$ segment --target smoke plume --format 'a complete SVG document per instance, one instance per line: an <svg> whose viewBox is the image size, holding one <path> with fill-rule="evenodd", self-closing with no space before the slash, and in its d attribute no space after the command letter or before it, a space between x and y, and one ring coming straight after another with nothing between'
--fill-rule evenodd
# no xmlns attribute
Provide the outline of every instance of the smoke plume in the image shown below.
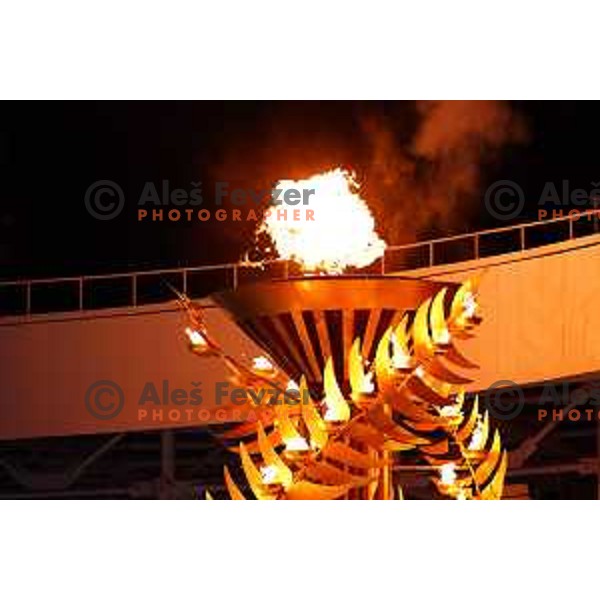
<svg viewBox="0 0 600 600"><path fill-rule="evenodd" d="M459 228L479 206L483 169L497 160L501 151L508 145L525 142L526 128L521 118L513 112L507 103L492 101L425 101L416 103L412 130L402 138L402 126L393 117L367 113L362 120L362 126L370 152L370 158L367 173L368 198L386 240L392 244L411 241L421 233L446 233Z"/></svg>

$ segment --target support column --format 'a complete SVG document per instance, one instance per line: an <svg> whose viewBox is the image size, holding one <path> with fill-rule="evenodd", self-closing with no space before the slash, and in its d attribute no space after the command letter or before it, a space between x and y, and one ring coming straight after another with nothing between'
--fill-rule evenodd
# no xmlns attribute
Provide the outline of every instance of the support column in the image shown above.
<svg viewBox="0 0 600 600"><path fill-rule="evenodd" d="M175 488L175 439L173 430L166 430L161 433L161 463L160 490L159 494L161 499L165 499L172 498Z"/></svg>

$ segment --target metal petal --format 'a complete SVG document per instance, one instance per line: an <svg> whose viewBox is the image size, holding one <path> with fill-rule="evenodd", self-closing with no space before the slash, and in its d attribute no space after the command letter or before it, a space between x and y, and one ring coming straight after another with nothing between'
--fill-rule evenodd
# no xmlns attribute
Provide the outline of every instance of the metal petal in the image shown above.
<svg viewBox="0 0 600 600"><path fill-rule="evenodd" d="M349 405L344 398L337 381L331 357L329 357L326 362L324 373L324 387L325 395L324 402L327 407L327 411L333 415L332 420L341 422L348 421L351 413Z"/></svg>
<svg viewBox="0 0 600 600"><path fill-rule="evenodd" d="M273 500L277 499L277 496L269 491L267 487L263 484L261 475L258 469L250 457L243 443L240 443L240 454L243 470L249 485L252 491L258 500Z"/></svg>
<svg viewBox="0 0 600 600"><path fill-rule="evenodd" d="M305 378L303 377L299 384L301 403L302 417L309 434L311 447L319 449L322 448L327 444L328 436L326 425L308 392Z"/></svg>
<svg viewBox="0 0 600 600"><path fill-rule="evenodd" d="M292 472L285 463L279 456L269 441L261 424L258 422L258 442L260 450L266 465L276 470L276 482L282 484L285 490L293 483L293 476Z"/></svg>

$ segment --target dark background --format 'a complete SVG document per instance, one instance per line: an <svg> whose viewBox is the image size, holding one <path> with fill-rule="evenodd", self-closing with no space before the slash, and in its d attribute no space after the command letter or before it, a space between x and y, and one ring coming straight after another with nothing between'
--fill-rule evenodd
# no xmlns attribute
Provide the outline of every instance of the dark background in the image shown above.
<svg viewBox="0 0 600 600"><path fill-rule="evenodd" d="M168 179L172 187L190 188L190 181L203 181L204 209L214 207L211 190L218 179L258 188L278 178L299 177L339 165L351 167L367 182L364 195L373 206L385 235L386 205L409 221L415 199L404 191L399 199L388 191L385 198L377 197L372 150L366 138L365 119L377 119L390 124L389 133L398 147L407 144L418 120L414 102L4 102L0 103L0 278L55 276L215 263L237 259L252 244L254 223L217 222L165 223L137 222L136 202L146 182ZM510 102L510 110L524 122L528 134L516 144L508 143L478 167L478 188L466 195L460 210L447 219L421 219L390 242L424 239L442 234L506 225L512 221L498 222L486 212L481 199L488 184L498 179L516 180L528 197L527 209L515 222L536 218L537 200L546 181L569 179L572 187L592 188L591 182L600 180L598 102ZM101 178L117 182L124 190L126 201L122 215L111 221L96 221L86 211L83 199L88 186Z"/></svg>

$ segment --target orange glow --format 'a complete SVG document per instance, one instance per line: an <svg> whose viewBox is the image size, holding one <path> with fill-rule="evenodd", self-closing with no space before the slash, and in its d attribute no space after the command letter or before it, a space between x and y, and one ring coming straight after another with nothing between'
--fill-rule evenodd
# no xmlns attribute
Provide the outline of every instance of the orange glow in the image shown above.
<svg viewBox="0 0 600 600"><path fill-rule="evenodd" d="M280 180L274 188L282 190L280 197L288 190L315 190L310 196L307 205L299 204L293 208L302 212L313 211L314 218L295 221L280 219L275 208L267 213L259 231L268 233L280 258L298 262L305 272L322 272L332 274L340 273L348 267L366 267L383 255L386 245L375 231L374 219L366 203L358 194L359 186L352 173L338 168L300 181Z"/></svg>

